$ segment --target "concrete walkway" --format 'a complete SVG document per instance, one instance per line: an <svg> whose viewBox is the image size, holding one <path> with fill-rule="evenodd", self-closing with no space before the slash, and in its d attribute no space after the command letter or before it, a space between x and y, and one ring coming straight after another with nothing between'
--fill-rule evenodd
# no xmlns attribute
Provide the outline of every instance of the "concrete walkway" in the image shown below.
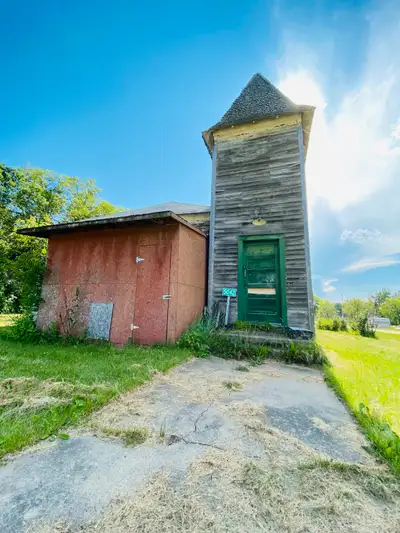
<svg viewBox="0 0 400 533"><path fill-rule="evenodd" d="M323 381L321 373L317 370L271 363L256 367L246 366L235 361L212 358L194 360L164 375L156 375L151 383L124 396L107 406L90 421L89 427L71 433L71 439L42 444L10 459L0 469L0 532L14 533L43 530L36 524L64 522L73 529L98 519L110 504L142 488L151 476L163 469L178 483L184 479L191 463L211 449L229 451L250 459L261 457L266 445L262 438L263 432L275 432L279 439L290 438L299 442L299 453L321 454L336 459L353 462L372 461L361 448L365 442L345 408ZM105 438L100 428L127 429L135 427L148 428L150 437L145 443L136 447L126 447L119 439Z"/></svg>

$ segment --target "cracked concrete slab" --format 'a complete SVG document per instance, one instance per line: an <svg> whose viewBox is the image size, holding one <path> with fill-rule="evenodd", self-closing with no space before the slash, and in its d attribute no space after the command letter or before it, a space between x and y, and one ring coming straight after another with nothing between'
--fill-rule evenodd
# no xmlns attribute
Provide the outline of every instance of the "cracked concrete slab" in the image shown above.
<svg viewBox="0 0 400 533"><path fill-rule="evenodd" d="M260 432L276 429L326 456L345 461L366 462L373 460L361 449L365 442L346 409L324 382L318 370L283 365L270 362L257 367L249 367L249 372L238 372L238 361L211 358L194 360L164 375L156 375L152 382L123 396L104 408L92 418L91 425L77 432L67 441L58 441L49 446L40 446L11 458L0 470L0 508L0 532L5 533L24 533L35 523L44 519L51 521L62 520L75 527L97 519L111 502L141 488L151 476L165 469L178 481L185 478L190 463L211 447L241 454L249 459L259 457L264 451L265 443L260 437ZM144 426L150 430L151 437L143 444L134 448L125 447L120 440L102 438L101 428L127 429ZM240 383L240 392L229 390L227 383Z"/></svg>

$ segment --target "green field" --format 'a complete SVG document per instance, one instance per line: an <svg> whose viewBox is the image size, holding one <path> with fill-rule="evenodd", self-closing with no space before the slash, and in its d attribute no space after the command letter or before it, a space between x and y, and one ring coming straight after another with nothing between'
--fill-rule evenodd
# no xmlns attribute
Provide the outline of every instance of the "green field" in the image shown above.
<svg viewBox="0 0 400 533"><path fill-rule="evenodd" d="M366 338L351 334L327 331L317 331L317 339L322 345L332 365L332 369L327 369L327 377L331 379L337 391L345 400L353 412L361 422L371 440L386 458L400 468L400 440L392 435L388 427L400 436L400 335L396 334L377 332L377 338Z"/></svg>
<svg viewBox="0 0 400 533"><path fill-rule="evenodd" d="M139 385L151 379L154 372L163 372L187 359L191 352L173 346L148 349L131 346L120 349L108 345L84 344L75 345L43 343L37 344L16 342L2 338L0 329L0 457L6 454L20 449L52 435L67 438L66 428L78 422L85 416L122 392Z"/></svg>

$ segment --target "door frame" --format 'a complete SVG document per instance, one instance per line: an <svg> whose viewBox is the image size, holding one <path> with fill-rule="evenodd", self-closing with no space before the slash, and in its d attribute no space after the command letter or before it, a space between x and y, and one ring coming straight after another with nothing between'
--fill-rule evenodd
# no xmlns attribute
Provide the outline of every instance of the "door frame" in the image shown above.
<svg viewBox="0 0 400 533"><path fill-rule="evenodd" d="M287 310L286 287L285 247L284 234L261 234L259 235L247 235L239 236L238 241L238 320L245 320L246 310L246 296L244 293L244 277L243 273L244 261L244 248L245 242L258 241L265 242L274 241L278 243L279 259L279 284L281 299L282 325L287 326Z"/></svg>
<svg viewBox="0 0 400 533"><path fill-rule="evenodd" d="M170 242L162 243L164 242L157 242L150 244L141 244L137 241L135 248L135 253L136 257L140 255L140 249L143 248L149 249L150 247L155 249L163 246L167 248L170 256L168 266L168 280L167 293L170 294L171 290L171 279L172 257L172 246ZM137 318L138 307L137 309L137 297L139 289L139 268L140 263L136 263L135 268L135 288L133 306L133 312L132 321L134 325ZM165 327L165 335L162 341L167 343L169 342L168 335L169 318L170 304L170 299L167 299L167 309ZM136 341L134 332L138 330L132 330L131 338L134 345L142 345L142 343Z"/></svg>

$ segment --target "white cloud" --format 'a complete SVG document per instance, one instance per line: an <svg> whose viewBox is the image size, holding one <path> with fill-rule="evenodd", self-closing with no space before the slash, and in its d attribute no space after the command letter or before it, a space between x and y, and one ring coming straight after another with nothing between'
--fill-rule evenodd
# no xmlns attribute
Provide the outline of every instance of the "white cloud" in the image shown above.
<svg viewBox="0 0 400 533"><path fill-rule="evenodd" d="M343 94L333 109L330 104L331 88L335 81L336 72L326 63L327 77L331 84L324 89L318 81L314 51L308 51L304 44L293 41L288 42L288 52L282 64L287 64L281 74L280 89L297 103L317 106L314 117L306 165L307 193L309 205L311 229L316 228L324 214L318 211L319 221L315 220L317 200L325 202L335 218L338 228L337 240L358 244L357 254L352 263L345 267L345 272L357 272L400 263L393 257L400 253L400 218L397 200L400 194L400 55L393 52L400 49L400 20L392 15L394 3L384 2L377 4L379 9L368 16L369 32L364 66L356 87ZM301 55L295 53L296 66L291 68L293 50L301 50ZM347 264L344 254L343 265Z"/></svg>
<svg viewBox="0 0 400 533"><path fill-rule="evenodd" d="M324 293L328 293L336 291L336 287L332 285L334 283L338 281L338 279L334 278L332 279L328 279L322 280L322 290Z"/></svg>
<svg viewBox="0 0 400 533"><path fill-rule="evenodd" d="M393 128L392 133L392 138L396 141L400 141L400 118L399 120L395 127Z"/></svg>
<svg viewBox="0 0 400 533"><path fill-rule="evenodd" d="M373 230L369 229L364 229L360 228L354 231L344 229L339 239L343 242L350 241L358 244L362 244L368 241L374 241L381 240L383 236L380 230L376 229Z"/></svg>
<svg viewBox="0 0 400 533"><path fill-rule="evenodd" d="M392 178L396 170L400 168L400 149L399 126L394 127L387 115L389 104L395 92L400 86L400 79L391 74L384 80L365 81L358 91L345 95L336 113L329 120L327 116L328 107L322 90L309 71L302 70L288 73L279 85L280 89L297 103L308 104L316 106L306 166L308 199L311 205L318 196L327 199L332 209L339 211L350 205L358 203L388 183ZM395 117L396 124L399 117Z"/></svg>
<svg viewBox="0 0 400 533"><path fill-rule="evenodd" d="M385 258L364 258L354 262L343 268L343 271L348 272L361 272L373 269L395 265L400 264L400 260L390 257Z"/></svg>

